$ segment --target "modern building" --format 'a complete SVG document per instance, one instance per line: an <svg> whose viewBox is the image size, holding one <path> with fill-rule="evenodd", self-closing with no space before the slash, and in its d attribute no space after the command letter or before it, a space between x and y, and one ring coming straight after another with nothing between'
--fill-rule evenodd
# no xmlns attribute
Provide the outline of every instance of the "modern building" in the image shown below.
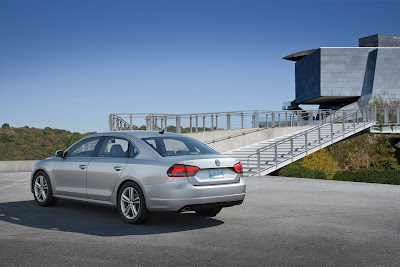
<svg viewBox="0 0 400 267"><path fill-rule="evenodd" d="M366 106L371 99L378 95L387 100L393 99L400 100L400 36L377 34L371 36L359 39L359 47L324 47L304 51L292 54L283 58L287 60L295 61L295 100L289 105L284 107L284 109L297 109L300 104L307 104L320 105L320 108L324 108L339 109L344 107L351 108L362 108Z"/></svg>

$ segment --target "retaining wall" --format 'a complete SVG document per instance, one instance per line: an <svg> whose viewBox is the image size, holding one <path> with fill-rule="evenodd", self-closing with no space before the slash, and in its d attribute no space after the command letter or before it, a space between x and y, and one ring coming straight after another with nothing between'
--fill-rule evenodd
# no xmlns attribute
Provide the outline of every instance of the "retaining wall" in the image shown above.
<svg viewBox="0 0 400 267"><path fill-rule="evenodd" d="M33 167L35 163L39 161L40 160L22 160L20 161L0 161L0 173L11 172L31 172Z"/></svg>

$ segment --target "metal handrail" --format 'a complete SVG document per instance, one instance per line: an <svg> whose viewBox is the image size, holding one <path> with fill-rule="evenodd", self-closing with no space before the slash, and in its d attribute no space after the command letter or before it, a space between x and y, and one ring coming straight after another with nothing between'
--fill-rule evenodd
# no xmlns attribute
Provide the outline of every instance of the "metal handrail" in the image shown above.
<svg viewBox="0 0 400 267"><path fill-rule="evenodd" d="M181 129L188 129L192 132L206 131L254 128L298 126L299 124L310 125L314 121L314 117L324 117L332 111L330 110L306 110L284 111L245 110L243 111L212 112L185 114L140 113L130 113L110 114L109 119L109 127L111 131L116 130L135 130L134 121L139 126L146 130L159 130L163 129L167 131L167 127L172 126L174 131L181 134ZM130 121L119 128L115 128L121 118L125 122Z"/></svg>
<svg viewBox="0 0 400 267"><path fill-rule="evenodd" d="M250 157L257 156L257 171L255 175L266 169L261 170L261 161L260 163L261 152L265 151L274 147L275 153L274 161L277 168L278 164L277 150L278 145L290 141L291 147L290 151L292 162L294 157L293 144L293 140L297 137L304 136L305 141L304 152L301 152L307 154L308 148L307 134L316 130L318 130L319 147L327 142L334 142L333 133L333 126L336 116L339 112L338 111L331 114L331 118L329 122L331 130L331 136L330 140L325 142L321 143L321 128L326 127L328 123L326 124L316 126L306 130L294 135L290 136L272 144L267 145L261 148L257 149L255 153L248 155L247 160L247 172L249 177L250 171ZM370 121L369 119L368 110L358 110L348 114L346 113L349 111L342 111L343 115L340 117L336 117L342 119L343 131L343 138L345 135L345 124L348 117L353 117L353 131L361 127L354 127L356 126L355 119L357 119L357 114L362 111L362 126L360 126L365 128L366 121Z"/></svg>

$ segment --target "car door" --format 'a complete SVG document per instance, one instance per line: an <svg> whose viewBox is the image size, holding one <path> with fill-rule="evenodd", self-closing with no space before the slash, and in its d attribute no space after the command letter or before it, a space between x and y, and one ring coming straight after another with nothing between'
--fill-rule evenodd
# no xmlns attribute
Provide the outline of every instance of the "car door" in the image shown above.
<svg viewBox="0 0 400 267"><path fill-rule="evenodd" d="M87 198L86 189L86 183L87 167L90 161L95 155L100 144L101 137L94 137L92 138L84 139L76 144L67 151L64 157L59 159L54 166L54 187L55 195L61 195L84 198Z"/></svg>
<svg viewBox="0 0 400 267"><path fill-rule="evenodd" d="M123 138L115 137L105 137L100 147L96 158L94 158L90 161L87 172L87 194L89 199L102 200L104 201L109 200L116 184L127 164L129 157L129 152L131 145L129 141Z"/></svg>

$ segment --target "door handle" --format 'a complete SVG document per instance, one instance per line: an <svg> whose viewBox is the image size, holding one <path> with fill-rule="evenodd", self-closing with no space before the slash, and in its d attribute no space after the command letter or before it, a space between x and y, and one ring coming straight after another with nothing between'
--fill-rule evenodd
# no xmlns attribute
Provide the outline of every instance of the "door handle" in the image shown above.
<svg viewBox="0 0 400 267"><path fill-rule="evenodd" d="M122 167L120 166L116 166L113 168L117 171L123 170L122 169Z"/></svg>
<svg viewBox="0 0 400 267"><path fill-rule="evenodd" d="M86 168L88 166L86 165L79 165L79 166L82 170Z"/></svg>

